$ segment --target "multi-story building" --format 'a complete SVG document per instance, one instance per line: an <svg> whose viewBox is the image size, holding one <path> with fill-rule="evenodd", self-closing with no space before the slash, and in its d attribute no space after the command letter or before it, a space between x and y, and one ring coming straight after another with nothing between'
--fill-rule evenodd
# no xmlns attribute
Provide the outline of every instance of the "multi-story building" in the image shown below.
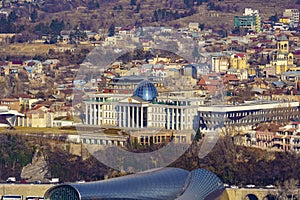
<svg viewBox="0 0 300 200"><path fill-rule="evenodd" d="M223 73L227 71L229 67L229 61L227 57L222 55L212 55L211 58L211 62L210 60L211 66L212 71L218 73L223 72Z"/></svg>
<svg viewBox="0 0 300 200"><path fill-rule="evenodd" d="M20 119L17 123L21 123L17 125L32 127L40 128L43 127L53 127L54 123L54 113L49 110L48 108L41 106L37 106L25 114L27 115L26 116L25 122L24 119Z"/></svg>
<svg viewBox="0 0 300 200"><path fill-rule="evenodd" d="M104 87L104 91L105 93L124 94L132 94L134 91L137 85L142 81L146 79L150 80L156 87L160 87L163 86L163 82L164 78L163 77L151 76L138 76L132 75L134 76L128 76L116 77L112 78L111 83L110 81L105 89Z"/></svg>
<svg viewBox="0 0 300 200"><path fill-rule="evenodd" d="M19 112L21 111L20 99L19 101L19 99L11 98L2 98L4 99L0 99L0 106L9 106L7 107L11 110L15 110Z"/></svg>
<svg viewBox="0 0 300 200"><path fill-rule="evenodd" d="M267 101L251 101L243 104L235 105L207 105L199 106L198 111L199 118L200 122L200 131L203 132L215 130L219 128L223 129L225 131L235 131L251 130L254 125L265 122L274 122L278 123L287 122L291 120L297 120L299 117L299 102L289 102Z"/></svg>
<svg viewBox="0 0 300 200"><path fill-rule="evenodd" d="M299 10L297 9L285 9L285 11L283 13L283 17L287 17L291 19L290 20L294 23L299 23Z"/></svg>
<svg viewBox="0 0 300 200"><path fill-rule="evenodd" d="M259 15L259 11L258 10L254 10L251 8L245 8L244 11L243 15L246 16L251 16L256 15L254 16Z"/></svg>
<svg viewBox="0 0 300 200"><path fill-rule="evenodd" d="M275 68L275 72L276 74L280 74L287 71L291 68L295 67L293 59L294 58L293 53L292 54L289 50L289 43L288 39L285 35L281 35L281 36L277 38L277 50L276 54L274 54L272 59L270 63L271 67Z"/></svg>
<svg viewBox="0 0 300 200"><path fill-rule="evenodd" d="M235 16L234 19L234 27L237 28L242 28L252 30L256 32L260 32L261 26L261 18L258 14L257 16Z"/></svg>
<svg viewBox="0 0 300 200"><path fill-rule="evenodd" d="M101 94L89 94L89 100L85 101L86 105L86 125L109 127L116 127L130 132L131 137L136 138L139 143L146 144L161 143L173 137L178 137L178 141L190 141L191 136L198 131L207 135L212 131L223 131L231 133L237 131L252 130L252 127L263 122L272 122L281 123L293 120L298 120L299 116L299 102L260 101L253 101L235 105L223 105L209 104L199 97L184 97L171 92L166 95L161 93L159 96L154 84L147 80L140 82L133 95ZM151 131L156 132L153 135Z"/></svg>
<svg viewBox="0 0 300 200"><path fill-rule="evenodd" d="M299 126L299 122L294 122L292 123L284 126L281 124L263 124L256 128L255 132L255 141L256 139L255 145L256 147L264 149L268 149L278 151L291 151L300 152L300 141Z"/></svg>
<svg viewBox="0 0 300 200"><path fill-rule="evenodd" d="M89 100L85 101L86 105L86 124L91 125L106 126L115 126L127 129L127 128L134 129L150 129L183 130L197 130L197 107L204 102L198 98L190 97L191 98L166 96L159 97L156 88L152 82L146 80L139 83L133 95L123 94L124 95L114 94L90 94Z"/></svg>
<svg viewBox="0 0 300 200"><path fill-rule="evenodd" d="M250 8L245 8L245 10L243 14L243 16L235 16L234 19L234 27L237 28L243 28L252 30L256 32L260 32L261 26L261 18L259 14L258 10L254 10Z"/></svg>
<svg viewBox="0 0 300 200"><path fill-rule="evenodd" d="M102 94L92 93L94 94L89 94L89 99L85 101L86 106L85 119L85 123L89 125L98 126L116 126L117 124L117 118L116 107L119 101L132 95L128 94Z"/></svg>
<svg viewBox="0 0 300 200"><path fill-rule="evenodd" d="M204 104L204 100L199 97L191 97L177 96L180 93L172 92L159 96L156 88L153 83L148 80L144 80L138 84L133 94L134 95L124 94L89 94L89 99L85 101L86 107L86 124L95 127L116 127L125 130L130 136L130 141L132 142L136 141L141 144L146 145L165 143L170 141L174 138L175 143L190 143L199 126L199 122L197 113L197 109L200 104ZM92 137L84 137L85 141L82 142L88 143L92 138L92 144L100 144L103 139L94 136ZM93 141L97 139L97 143ZM115 139L110 140L115 141Z"/></svg>
<svg viewBox="0 0 300 200"><path fill-rule="evenodd" d="M231 55L230 60L230 68L239 69L247 69L248 67L248 58L246 54L241 53L238 53Z"/></svg>

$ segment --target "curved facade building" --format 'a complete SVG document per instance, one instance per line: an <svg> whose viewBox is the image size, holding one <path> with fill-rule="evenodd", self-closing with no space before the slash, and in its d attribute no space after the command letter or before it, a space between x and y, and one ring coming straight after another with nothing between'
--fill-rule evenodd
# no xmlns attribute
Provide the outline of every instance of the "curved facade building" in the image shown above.
<svg viewBox="0 0 300 200"><path fill-rule="evenodd" d="M74 183L55 186L49 189L45 194L45 199L50 200L127 200L204 200L213 199L219 196L225 189L219 178L209 171L202 169L197 169L191 172L177 168L162 168L159 169L111 179L102 181L83 183Z"/></svg>
<svg viewBox="0 0 300 200"><path fill-rule="evenodd" d="M148 80L143 80L145 81L140 82L137 86L134 92L133 96L137 96L146 101L153 101L158 95L158 94L157 90L155 86L152 82Z"/></svg>

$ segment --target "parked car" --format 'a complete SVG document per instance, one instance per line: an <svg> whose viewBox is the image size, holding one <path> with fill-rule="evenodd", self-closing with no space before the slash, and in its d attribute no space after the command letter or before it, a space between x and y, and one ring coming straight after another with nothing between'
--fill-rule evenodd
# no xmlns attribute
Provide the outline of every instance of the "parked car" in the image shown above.
<svg viewBox="0 0 300 200"><path fill-rule="evenodd" d="M235 185L231 185L230 187L234 189L238 189L239 187Z"/></svg>
<svg viewBox="0 0 300 200"><path fill-rule="evenodd" d="M275 188L275 186L273 185L266 185L268 186L264 186L269 189L271 188Z"/></svg>
<svg viewBox="0 0 300 200"><path fill-rule="evenodd" d="M24 198L20 195L3 195L1 198L1 200L21 200Z"/></svg>
<svg viewBox="0 0 300 200"><path fill-rule="evenodd" d="M44 200L44 197L36 196L27 196L25 200Z"/></svg>
<svg viewBox="0 0 300 200"><path fill-rule="evenodd" d="M10 177L5 181L8 183L15 183L16 182L16 178L14 177Z"/></svg>
<svg viewBox="0 0 300 200"><path fill-rule="evenodd" d="M255 185L251 184L246 185L247 188L255 188Z"/></svg>
<svg viewBox="0 0 300 200"><path fill-rule="evenodd" d="M54 184L59 183L59 178L51 178L51 180L49 182Z"/></svg>
<svg viewBox="0 0 300 200"><path fill-rule="evenodd" d="M25 179L23 179L19 182L22 184L26 184L27 183Z"/></svg>
<svg viewBox="0 0 300 200"><path fill-rule="evenodd" d="M37 180L32 183L36 184L41 184L41 181L39 180Z"/></svg>

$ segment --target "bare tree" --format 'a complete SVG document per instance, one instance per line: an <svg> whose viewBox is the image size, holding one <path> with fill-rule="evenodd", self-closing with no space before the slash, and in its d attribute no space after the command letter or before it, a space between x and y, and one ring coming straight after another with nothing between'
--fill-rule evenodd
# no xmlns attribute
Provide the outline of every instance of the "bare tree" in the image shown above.
<svg viewBox="0 0 300 200"><path fill-rule="evenodd" d="M299 181L299 180L292 178L288 180L285 180L283 184L284 191L285 189L286 196L290 196L290 199L294 200L294 197L295 199L297 195L294 193L297 192Z"/></svg>

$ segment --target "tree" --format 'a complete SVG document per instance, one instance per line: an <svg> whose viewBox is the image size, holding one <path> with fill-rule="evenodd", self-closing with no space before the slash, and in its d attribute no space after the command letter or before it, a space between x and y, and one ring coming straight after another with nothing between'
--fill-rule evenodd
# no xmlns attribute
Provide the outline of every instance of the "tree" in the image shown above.
<svg viewBox="0 0 300 200"><path fill-rule="evenodd" d="M214 5L214 1L213 3L212 1L208 3L208 9L211 10L215 10L216 8L215 3Z"/></svg>
<svg viewBox="0 0 300 200"><path fill-rule="evenodd" d="M109 26L109 31L108 36L111 37L115 35L115 25L113 24L111 24L110 28Z"/></svg>
<svg viewBox="0 0 300 200"><path fill-rule="evenodd" d="M87 6L89 10L94 10L92 9L99 8L100 7L99 3L94 1L95 0L91 0L89 1Z"/></svg>
<svg viewBox="0 0 300 200"><path fill-rule="evenodd" d="M7 33L8 28L8 24L6 18L5 17L1 17L0 22L0 33Z"/></svg>
<svg viewBox="0 0 300 200"><path fill-rule="evenodd" d="M52 20L50 25L50 29L53 34L59 35L62 30L63 30L65 25L64 26L64 22L63 20L61 21L57 20L59 19L55 19L53 20Z"/></svg>
<svg viewBox="0 0 300 200"><path fill-rule="evenodd" d="M130 5L132 6L136 5L136 0L130 0Z"/></svg>
<svg viewBox="0 0 300 200"><path fill-rule="evenodd" d="M200 25L199 23L199 28L202 30L204 30L205 25L206 24L202 23Z"/></svg>
<svg viewBox="0 0 300 200"><path fill-rule="evenodd" d="M156 9L153 14L153 21L156 22L157 22L159 18L158 13L158 11Z"/></svg>
<svg viewBox="0 0 300 200"><path fill-rule="evenodd" d="M194 0L184 0L184 4L185 4L187 8L192 8L194 2L192 1Z"/></svg>
<svg viewBox="0 0 300 200"><path fill-rule="evenodd" d="M178 10L176 10L174 14L174 18L175 20L180 18L180 16Z"/></svg>
<svg viewBox="0 0 300 200"><path fill-rule="evenodd" d="M41 91L40 91L34 96L39 99L39 98L44 99L45 98L45 94Z"/></svg>
<svg viewBox="0 0 300 200"><path fill-rule="evenodd" d="M30 14L30 18L33 23L36 22L37 16L38 18L38 14L35 8L34 11Z"/></svg>
<svg viewBox="0 0 300 200"><path fill-rule="evenodd" d="M9 14L8 19L8 23L11 23L16 22L17 18L16 12L14 11L13 11Z"/></svg>
<svg viewBox="0 0 300 200"><path fill-rule="evenodd" d="M295 196L295 192L298 188L299 180L297 180L293 178L292 178L288 180L283 181L285 182L284 183L283 187L285 191L286 195L285 193L286 197L287 195L291 196L291 199L293 200Z"/></svg>
<svg viewBox="0 0 300 200"><path fill-rule="evenodd" d="M43 34L49 34L50 30L48 24L39 23L39 24L34 27L34 31L37 32L38 32L42 35Z"/></svg>
<svg viewBox="0 0 300 200"><path fill-rule="evenodd" d="M278 18L277 14L274 15L269 18L269 20L274 22L278 22L279 18Z"/></svg>
<svg viewBox="0 0 300 200"><path fill-rule="evenodd" d="M139 13L140 11L140 4L137 4L137 6L135 10L136 13Z"/></svg>
<svg viewBox="0 0 300 200"><path fill-rule="evenodd" d="M198 49L198 48L195 44L194 47L192 54L195 61L197 61L200 55Z"/></svg>

